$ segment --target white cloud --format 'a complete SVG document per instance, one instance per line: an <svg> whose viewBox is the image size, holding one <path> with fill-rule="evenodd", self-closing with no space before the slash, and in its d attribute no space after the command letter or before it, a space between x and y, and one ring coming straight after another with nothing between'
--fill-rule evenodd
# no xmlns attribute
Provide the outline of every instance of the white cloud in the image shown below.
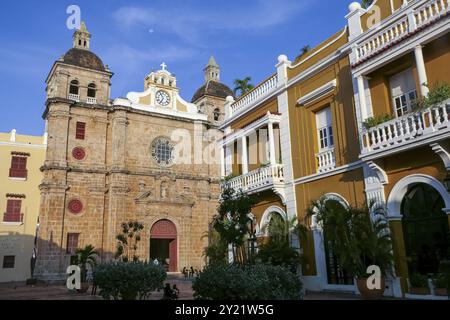
<svg viewBox="0 0 450 320"><path fill-rule="evenodd" d="M310 3L310 1L286 0L273 1L261 0L252 1L242 4L242 6L233 6L227 5L220 7L218 4L213 11L211 8L205 9L200 7L192 8L181 5L174 4L163 9L151 7L125 6L114 12L114 18L121 27L130 28L141 25L153 29L157 32L161 32L175 35L193 44L200 45L201 40L207 35L213 35L220 32L254 32L281 24L287 21L296 15Z"/></svg>

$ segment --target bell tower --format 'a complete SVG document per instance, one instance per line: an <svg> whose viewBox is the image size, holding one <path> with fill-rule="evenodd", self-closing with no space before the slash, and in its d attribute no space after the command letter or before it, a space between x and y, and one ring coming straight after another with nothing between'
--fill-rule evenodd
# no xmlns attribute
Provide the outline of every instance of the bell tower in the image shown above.
<svg viewBox="0 0 450 320"><path fill-rule="evenodd" d="M220 67L213 56L211 56L209 60L207 65L204 70L205 78L205 82L212 81L220 82Z"/></svg>
<svg viewBox="0 0 450 320"><path fill-rule="evenodd" d="M73 38L73 47L78 49L89 50L90 48L90 43L91 35L88 31L85 22L82 22L80 28L74 33Z"/></svg>

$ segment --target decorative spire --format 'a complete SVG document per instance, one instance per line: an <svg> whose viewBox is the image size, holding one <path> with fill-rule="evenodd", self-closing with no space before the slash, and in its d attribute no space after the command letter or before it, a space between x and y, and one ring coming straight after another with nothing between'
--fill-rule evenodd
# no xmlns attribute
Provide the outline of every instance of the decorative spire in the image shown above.
<svg viewBox="0 0 450 320"><path fill-rule="evenodd" d="M85 22L83 21L80 26L80 28L76 31L75 32L73 36L73 47L78 49L89 50L90 50L90 43L91 35L88 31Z"/></svg>
<svg viewBox="0 0 450 320"><path fill-rule="evenodd" d="M204 70L205 78L205 82L207 82L211 80L214 81L220 82L220 67L213 56L211 56L209 60L207 65Z"/></svg>

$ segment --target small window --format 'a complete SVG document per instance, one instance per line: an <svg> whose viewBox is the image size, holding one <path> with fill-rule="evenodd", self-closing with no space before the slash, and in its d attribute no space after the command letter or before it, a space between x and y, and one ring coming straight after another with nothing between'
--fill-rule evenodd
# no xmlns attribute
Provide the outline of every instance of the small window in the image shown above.
<svg viewBox="0 0 450 320"><path fill-rule="evenodd" d="M68 233L67 236L67 254L75 254L75 253L78 248L79 233Z"/></svg>
<svg viewBox="0 0 450 320"><path fill-rule="evenodd" d="M11 165L9 177L12 178L17 178L26 179L27 177L27 157L16 156L12 156L11 163Z"/></svg>
<svg viewBox="0 0 450 320"><path fill-rule="evenodd" d="M96 96L96 85L92 83L88 85L88 91L87 96L91 98L95 98Z"/></svg>
<svg viewBox="0 0 450 320"><path fill-rule="evenodd" d="M322 152L322 150L334 147L334 137L332 125L331 110L330 108L326 108L316 114L316 123L318 132L319 148Z"/></svg>
<svg viewBox="0 0 450 320"><path fill-rule="evenodd" d="M73 80L72 82L71 80L69 91L70 94L77 95L79 94L79 82L77 80Z"/></svg>
<svg viewBox="0 0 450 320"><path fill-rule="evenodd" d="M4 256L3 261L3 269L14 269L15 267L15 256Z"/></svg>
<svg viewBox="0 0 450 320"><path fill-rule="evenodd" d="M220 117L220 111L217 107L217 109L215 109L213 113L214 119L214 121L219 121Z"/></svg>
<svg viewBox="0 0 450 320"><path fill-rule="evenodd" d="M396 117L400 117L412 111L416 103L417 99L417 92L415 86L416 86L413 74L411 69L402 72L391 77L390 81L391 93L394 105Z"/></svg>
<svg viewBox="0 0 450 320"><path fill-rule="evenodd" d="M76 127L76 139L79 140L85 140L85 137L86 123L82 122L77 122Z"/></svg>
<svg viewBox="0 0 450 320"><path fill-rule="evenodd" d="M21 212L22 204L22 200L8 199L7 201L7 205L6 212L3 218L4 223L5 222L10 222L19 223L23 222L23 216Z"/></svg>

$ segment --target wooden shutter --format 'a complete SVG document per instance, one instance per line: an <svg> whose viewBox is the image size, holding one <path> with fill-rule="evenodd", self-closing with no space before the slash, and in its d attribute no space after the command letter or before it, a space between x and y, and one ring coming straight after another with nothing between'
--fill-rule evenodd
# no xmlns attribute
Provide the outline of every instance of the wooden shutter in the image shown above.
<svg viewBox="0 0 450 320"><path fill-rule="evenodd" d="M80 140L84 140L85 139L85 135L86 123L81 122L77 122L76 127L76 139Z"/></svg>

